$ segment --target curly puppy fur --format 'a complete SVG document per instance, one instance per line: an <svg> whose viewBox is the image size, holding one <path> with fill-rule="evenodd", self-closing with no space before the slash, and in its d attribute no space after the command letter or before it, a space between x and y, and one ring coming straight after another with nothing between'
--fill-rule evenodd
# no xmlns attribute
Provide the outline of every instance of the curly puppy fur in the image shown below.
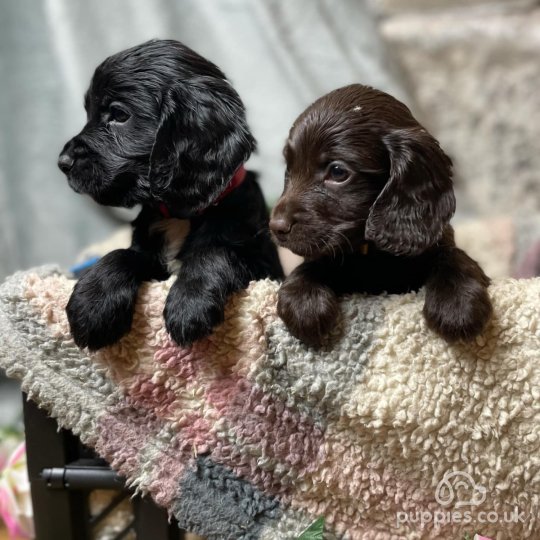
<svg viewBox="0 0 540 540"><path fill-rule="evenodd" d="M346 293L363 292L372 294L414 291L425 285L426 293L424 314L429 327L450 342L474 339L485 327L493 312L487 290L489 280L477 263L455 245L453 230L449 222L456 208L452 182L452 164L435 139L415 120L407 107L389 94L358 84L336 90L320 98L301 114L291 128L284 152L286 167L284 191L273 211L270 227L277 242L306 259L284 282L279 292L278 313L293 334L306 343L316 346L326 343L339 317L339 296Z"/></svg>
<svg viewBox="0 0 540 540"><path fill-rule="evenodd" d="M157 39L108 57L95 71L85 101L88 120L82 131L66 144L59 157L59 166L76 192L88 194L99 204L130 207L139 203L143 208L134 223L132 246L128 249L113 251L104 257L79 280L68 303L67 312L72 334L77 345L94 350L114 343L130 330L138 287L144 280L164 280L173 272L178 274L166 302L164 313L167 330L178 344L186 345L209 334L223 319L224 306L230 294L247 286L250 280L283 276L276 250L268 231L268 214L263 196L253 173L248 172L243 182L223 198L223 193L256 146L247 125L244 107L238 95L219 68L179 42Z"/></svg>

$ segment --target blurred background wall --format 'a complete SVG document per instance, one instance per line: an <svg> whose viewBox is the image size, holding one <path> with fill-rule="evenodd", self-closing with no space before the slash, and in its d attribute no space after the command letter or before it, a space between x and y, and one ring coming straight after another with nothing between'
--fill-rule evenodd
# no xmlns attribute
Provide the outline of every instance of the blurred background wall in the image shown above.
<svg viewBox="0 0 540 540"><path fill-rule="evenodd" d="M259 151L249 164L260 171L269 203L281 192L283 171L281 148L293 119L314 99L329 90L351 82L369 83L402 98L442 143L455 162L460 217L531 213L540 207L539 173L540 167L540 7L537 0L97 0L0 0L0 278L17 269L47 262L69 265L83 246L102 239L118 226L117 215L72 192L55 164L63 143L84 125L83 95L95 66L109 54L154 37L178 38L218 64L228 75L246 103L250 123L259 142Z"/></svg>
<svg viewBox="0 0 540 540"><path fill-rule="evenodd" d="M460 200L460 210L483 214L539 210L540 204L540 12L538 0L370 0L381 17L380 29L382 38L403 69L404 83L420 108L426 122L455 161L457 174L456 182L463 195Z"/></svg>

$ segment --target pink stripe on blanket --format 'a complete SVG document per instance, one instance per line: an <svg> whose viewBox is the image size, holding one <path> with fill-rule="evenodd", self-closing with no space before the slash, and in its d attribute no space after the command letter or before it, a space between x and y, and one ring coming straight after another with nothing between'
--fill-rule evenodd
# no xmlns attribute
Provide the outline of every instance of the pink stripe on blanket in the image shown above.
<svg viewBox="0 0 540 540"><path fill-rule="evenodd" d="M218 462L228 466L241 476L249 479L258 487L274 494L283 493L291 487L292 478L297 478L316 469L325 458L323 430L310 418L290 408L274 397L263 393L259 387L240 377L231 376L223 379L216 380L208 385L206 398L215 410L218 417L226 421L220 424L219 439L211 457ZM264 462L273 463L274 470L276 462L283 465L276 468L283 472L272 475L265 472Z"/></svg>
<svg viewBox="0 0 540 540"><path fill-rule="evenodd" d="M153 415L135 409L126 402L121 402L108 411L99 418L100 428L95 446L98 453L108 461L114 469L118 470L122 475L138 477L140 473L140 467L139 460L141 448L145 447L156 435L162 426Z"/></svg>
<svg viewBox="0 0 540 540"><path fill-rule="evenodd" d="M115 470L134 481L142 491L151 493L159 504L167 506L178 494L178 486L185 467L193 455L193 444L187 439L180 444L172 439L168 426L149 412L135 409L127 400L118 404L99 418L98 438L95 447L98 453L108 461Z"/></svg>
<svg viewBox="0 0 540 540"><path fill-rule="evenodd" d="M188 404L181 398L186 392L186 383L180 379L176 381L167 378L163 378L163 372L154 374L154 376L146 375L138 375L127 381L124 390L133 402L135 406L143 408L162 419L175 419L175 411L184 411L188 410Z"/></svg>
<svg viewBox="0 0 540 540"><path fill-rule="evenodd" d="M189 348L179 348L172 340L168 339L165 345L157 351L154 356L154 360L156 368L168 372L168 376L175 379L188 380L194 380L197 374L202 367L208 347L208 343L204 341L195 344Z"/></svg>
<svg viewBox="0 0 540 540"><path fill-rule="evenodd" d="M184 473L187 463L181 460L180 456L170 456L169 451L156 454L154 459L149 464L151 479L146 488L158 505L169 508L175 498L179 497L179 487L180 481Z"/></svg>
<svg viewBox="0 0 540 540"><path fill-rule="evenodd" d="M194 395L193 388L181 382L161 377L159 373L155 377L142 376L135 378L127 389L129 400L135 408L146 409L149 415L155 415L158 420L164 422L173 432L172 436L176 439L181 446L181 450L187 447L187 455L206 453L211 445L215 444L216 438L213 432L212 422L204 417L207 408L200 396Z"/></svg>
<svg viewBox="0 0 540 540"><path fill-rule="evenodd" d="M199 341L188 348L180 348L169 337L163 346L154 353L154 370L163 373L163 377L169 378L168 385L173 381L177 381L184 385L191 383L200 386L202 381L217 379L229 376L238 370L242 360L253 363L256 358L252 351L228 347L224 341L221 344L214 335Z"/></svg>

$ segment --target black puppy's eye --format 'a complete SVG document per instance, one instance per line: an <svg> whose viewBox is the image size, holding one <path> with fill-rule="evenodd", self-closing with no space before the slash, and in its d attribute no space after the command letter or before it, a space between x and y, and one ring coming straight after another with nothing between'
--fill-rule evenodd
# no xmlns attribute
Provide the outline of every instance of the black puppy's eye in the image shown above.
<svg viewBox="0 0 540 540"><path fill-rule="evenodd" d="M350 175L349 171L342 166L338 164L330 164L325 180L337 183L341 183L346 181Z"/></svg>
<svg viewBox="0 0 540 540"><path fill-rule="evenodd" d="M116 105L111 105L109 108L109 114L108 118L109 122L124 123L130 118L130 114L122 108Z"/></svg>

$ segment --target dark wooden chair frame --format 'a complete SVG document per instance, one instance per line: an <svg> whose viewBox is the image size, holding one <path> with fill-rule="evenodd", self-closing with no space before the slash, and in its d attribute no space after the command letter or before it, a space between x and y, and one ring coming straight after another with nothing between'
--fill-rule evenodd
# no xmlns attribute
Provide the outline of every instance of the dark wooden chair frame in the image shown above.
<svg viewBox="0 0 540 540"><path fill-rule="evenodd" d="M118 503L133 495L125 486L123 480L109 468L105 461L96 457L91 450L83 446L77 437L67 430L59 429L57 423L23 393L27 459L31 489L36 536L36 540L92 540L94 526L112 512ZM117 535L115 540L121 540L131 531L135 531L137 540L184 540L185 532L180 530L176 521L169 522L166 511L158 507L148 498L134 497L132 501L134 519ZM90 516L88 500L90 492L96 489L110 489L119 492L98 516Z"/></svg>

